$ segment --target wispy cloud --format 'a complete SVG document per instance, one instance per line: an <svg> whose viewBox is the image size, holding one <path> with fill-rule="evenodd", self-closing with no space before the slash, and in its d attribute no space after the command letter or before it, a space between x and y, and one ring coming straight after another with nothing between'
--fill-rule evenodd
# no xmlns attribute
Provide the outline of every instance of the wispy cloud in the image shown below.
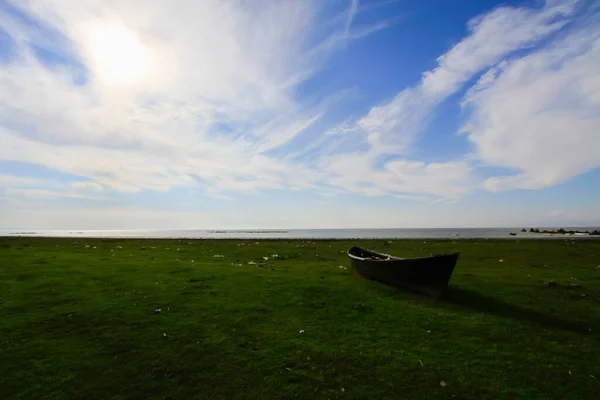
<svg viewBox="0 0 600 400"><path fill-rule="evenodd" d="M349 5L347 17L344 29L344 35L346 39L348 39L352 22L357 13L359 9L359 0L348 0L350 1L350 5Z"/></svg>
<svg viewBox="0 0 600 400"><path fill-rule="evenodd" d="M376 167L380 154L410 155L411 146L426 126L437 106L451 95L458 91L477 74L498 63L516 51L530 47L562 28L569 22L577 2L571 1L559 3L548 2L541 9L501 7L471 20L468 25L469 34L446 53L439 57L437 67L424 73L418 85L401 90L390 102L373 107L353 124L346 122L326 132L326 135L350 135L354 139L359 134L365 135L369 147L367 151L331 157L321 162L321 167L333 176L328 183L364 194L427 194L444 198L458 198L481 186L476 180L475 167L466 161L449 160L445 163L426 164L408 159L390 162L380 168ZM369 180L371 186L366 188L354 182L359 179Z"/></svg>
<svg viewBox="0 0 600 400"><path fill-rule="evenodd" d="M45 186L55 184L55 182L47 180L31 177L23 176L17 176L8 174L0 173L0 189L5 189L14 187L33 186Z"/></svg>
<svg viewBox="0 0 600 400"><path fill-rule="evenodd" d="M78 181L80 182L73 182L69 183L69 187L74 189L87 190L98 192L105 190L102 186L94 182L82 181Z"/></svg>
<svg viewBox="0 0 600 400"><path fill-rule="evenodd" d="M4 200L9 204L25 203L37 200L37 204L43 204L43 201L59 199L72 199L115 202L119 199L112 193L100 196L92 193L104 191L103 187L93 182L83 181L75 181L66 184L62 182L50 179L44 179L13 175L0 173L0 192Z"/></svg>
<svg viewBox="0 0 600 400"><path fill-rule="evenodd" d="M484 76L466 96L465 105L472 113L468 126L463 129L476 147L475 156L488 165L510 168L518 173L489 178L485 183L486 188L492 191L515 189L537 189L557 184L600 165L600 154L596 151L600 146L600 136L598 132L600 121L600 32L597 26L588 25L574 31L552 45L532 54L504 63Z"/></svg>
<svg viewBox="0 0 600 400"><path fill-rule="evenodd" d="M367 35L383 27L378 25L353 32L348 26L316 39L314 34L319 2L269 2L241 4L227 1L204 1L171 9L165 2L137 2L97 5L93 2L34 1L13 4L39 23L33 27L3 13L2 19L11 22L11 34L15 40L20 58L0 68L0 136L3 144L0 159L24 162L34 162L48 168L86 178L101 186L120 191L165 190L175 186L197 187L199 181L191 176L199 176L213 187L230 191L266 188L313 187L316 180L312 171L265 154L293 139L319 119L323 110L305 116L306 105L294 93L295 87L320 69L323 55L338 50L335 38L346 35L348 40ZM153 61L141 79L127 85L119 85L107 75L106 67L96 59L95 29L126 30L129 40ZM30 47L31 41L44 46L40 29L50 29L66 43L70 60L63 68L46 68ZM84 84L73 82L72 63L84 65L90 74ZM214 127L227 126L227 132L220 132Z"/></svg>
<svg viewBox="0 0 600 400"><path fill-rule="evenodd" d="M574 11L576 0L557 4L548 3L540 9L502 7L473 19L468 23L469 34L446 53L438 58L438 66L432 70L424 72L421 81L417 86L404 89L389 102L372 108L369 113L357 121L357 126L365 131L371 144L375 147L389 151L390 147L399 152L407 152L410 146L425 127L432 113L439 104L449 96L457 91L476 74L500 61L508 55L517 50L529 47L565 25Z"/></svg>
<svg viewBox="0 0 600 400"><path fill-rule="evenodd" d="M437 198L457 198L465 195L476 185L473 173L473 168L465 162L427 163L416 161L397 160L386 163L382 169L373 168L374 161L370 153L365 154L348 154L331 156L327 160L323 160L320 167L328 171L329 175L327 182L330 186L341 188L345 191L359 193L372 196L392 194L407 199L409 195L429 196L428 199Z"/></svg>
<svg viewBox="0 0 600 400"><path fill-rule="evenodd" d="M600 165L595 149L600 145L593 127L598 126L600 61L597 16L589 15L585 26L571 28L581 1L548 1L538 7L498 7L469 21L466 34L411 86L399 87L391 100L366 104L369 111L358 116L347 110L330 113L334 105L342 102L346 88L334 93L324 90L304 95L335 55L355 40L364 39L398 22L395 16L365 26L356 22L363 14L396 1L368 3L349 0L333 12L318 0L283 2L247 2L211 0L173 4L161 1L98 2L94 0L31 0L0 8L0 22L12 39L11 58L0 65L0 160L32 164L74 176L74 181L54 187L35 178L0 175L0 188L15 201L26 199L110 200L116 192L132 195L146 190L166 193L177 186L219 200L233 200L237 194L255 194L276 190L308 190L325 195L340 194L382 196L419 203L454 201L478 189L540 188L552 185ZM473 154L451 154L428 162L421 159L412 151L438 106L477 80L464 96L463 105L470 115L463 131L474 148ZM505 167L519 172L512 175L499 174L483 181L478 165ZM332 16L332 23L325 23L324 16ZM28 18L16 17L15 10Z"/></svg>
<svg viewBox="0 0 600 400"><path fill-rule="evenodd" d="M8 197L29 199L34 200L41 200L61 198L78 199L101 201L115 201L115 199L110 197L85 194L85 193L57 191L41 189L9 189L5 192Z"/></svg>

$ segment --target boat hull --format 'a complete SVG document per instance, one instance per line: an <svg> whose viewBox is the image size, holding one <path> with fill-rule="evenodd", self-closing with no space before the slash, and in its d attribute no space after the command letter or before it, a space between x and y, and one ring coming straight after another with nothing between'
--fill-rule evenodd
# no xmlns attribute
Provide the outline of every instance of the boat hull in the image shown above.
<svg viewBox="0 0 600 400"><path fill-rule="evenodd" d="M348 251L352 264L359 274L368 279L377 281L414 292L424 293L437 298L447 287L458 259L459 253L448 254L419 258L402 259L375 252L355 246Z"/></svg>

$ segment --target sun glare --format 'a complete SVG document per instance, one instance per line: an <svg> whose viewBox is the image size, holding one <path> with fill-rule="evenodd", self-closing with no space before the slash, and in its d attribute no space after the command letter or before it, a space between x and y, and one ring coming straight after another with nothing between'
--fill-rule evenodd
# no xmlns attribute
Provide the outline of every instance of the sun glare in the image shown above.
<svg viewBox="0 0 600 400"><path fill-rule="evenodd" d="M150 62L147 48L140 43L134 32L124 27L116 25L101 26L92 30L89 45L95 68L101 80L107 83L122 85L136 83L149 73L150 66Z"/></svg>

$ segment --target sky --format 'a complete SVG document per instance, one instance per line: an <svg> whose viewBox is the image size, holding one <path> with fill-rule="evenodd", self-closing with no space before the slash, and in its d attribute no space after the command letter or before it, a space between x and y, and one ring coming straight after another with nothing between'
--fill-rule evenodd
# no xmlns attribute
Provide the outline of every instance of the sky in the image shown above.
<svg viewBox="0 0 600 400"><path fill-rule="evenodd" d="M466 0L371 0L258 0L143 0L0 0L0 229L416 228L459 227L600 226L600 4L592 0L536 0L514 1Z"/></svg>

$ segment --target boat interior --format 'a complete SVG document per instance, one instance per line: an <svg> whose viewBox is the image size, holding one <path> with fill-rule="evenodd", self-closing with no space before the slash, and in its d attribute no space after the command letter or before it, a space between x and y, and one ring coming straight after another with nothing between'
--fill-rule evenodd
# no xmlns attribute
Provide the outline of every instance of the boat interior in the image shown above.
<svg viewBox="0 0 600 400"><path fill-rule="evenodd" d="M375 260L388 260L393 258L392 256L377 253L364 249L358 247L354 247L348 252L352 255L356 257Z"/></svg>

